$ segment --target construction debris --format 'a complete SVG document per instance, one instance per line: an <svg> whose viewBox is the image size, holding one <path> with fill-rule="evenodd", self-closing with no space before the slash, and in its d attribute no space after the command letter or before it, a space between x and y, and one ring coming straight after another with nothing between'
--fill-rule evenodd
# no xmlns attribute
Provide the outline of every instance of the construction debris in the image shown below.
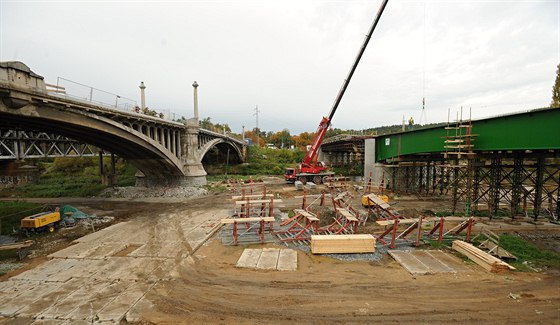
<svg viewBox="0 0 560 325"><path fill-rule="evenodd" d="M350 235L315 235L311 236L311 252L314 254L337 253L371 253L375 252L375 245L376 241L374 236L369 234L354 234Z"/></svg>
<svg viewBox="0 0 560 325"><path fill-rule="evenodd" d="M488 250L488 253L503 259L504 258L517 260L517 257L507 251L503 248L499 246L499 236L490 230L483 228L481 232L487 239L480 243L478 247L484 249Z"/></svg>
<svg viewBox="0 0 560 325"><path fill-rule="evenodd" d="M391 205L387 203L388 200L388 196L380 196L373 194L364 195L362 198L362 205L368 208L368 215L373 215L376 220L392 220L402 218L399 214Z"/></svg>
<svg viewBox="0 0 560 325"><path fill-rule="evenodd" d="M17 250L18 260L23 260L29 253L29 247L36 243L32 240L25 240L27 241L13 243L5 244L0 245L0 251L11 250Z"/></svg>
<svg viewBox="0 0 560 325"><path fill-rule="evenodd" d="M488 271L496 273L501 272L512 270L516 270L514 267L487 253L466 242L458 240L452 241L452 248L466 256L473 261Z"/></svg>

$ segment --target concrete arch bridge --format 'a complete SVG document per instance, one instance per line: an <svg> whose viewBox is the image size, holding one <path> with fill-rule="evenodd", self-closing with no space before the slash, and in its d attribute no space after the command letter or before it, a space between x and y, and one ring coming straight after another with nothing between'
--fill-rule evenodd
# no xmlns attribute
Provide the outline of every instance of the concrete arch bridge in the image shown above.
<svg viewBox="0 0 560 325"><path fill-rule="evenodd" d="M229 149L231 163L245 161L244 141L227 135L199 128L197 118L189 119L186 124L130 111L124 111L117 108L59 95L48 90L43 77L34 73L22 62L0 62L0 127L28 130L58 134L99 148L115 154L131 162L140 172L137 179L137 185L147 186L172 185L206 185L206 172L202 164L203 157L214 147L223 152ZM16 150L11 152L8 145L3 149L9 151L14 155L21 154Z"/></svg>

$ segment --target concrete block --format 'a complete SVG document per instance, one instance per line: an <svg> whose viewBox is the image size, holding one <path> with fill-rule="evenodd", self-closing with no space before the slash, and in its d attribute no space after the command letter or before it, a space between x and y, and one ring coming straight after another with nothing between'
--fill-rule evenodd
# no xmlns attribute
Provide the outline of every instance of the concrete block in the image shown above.
<svg viewBox="0 0 560 325"><path fill-rule="evenodd" d="M313 182L309 182L305 185L310 189L316 189L317 187L317 185Z"/></svg>
<svg viewBox="0 0 560 325"><path fill-rule="evenodd" d="M303 190L304 188L304 186L302 182L300 181L295 181L294 185L297 191L298 190Z"/></svg>
<svg viewBox="0 0 560 325"><path fill-rule="evenodd" d="M257 268L259 269L272 270L276 270L279 253L280 249L274 248L264 248L259 259L257 263Z"/></svg>
<svg viewBox="0 0 560 325"><path fill-rule="evenodd" d="M280 249L277 265L277 270L282 271L293 271L297 270L297 251L290 249L282 249L281 251Z"/></svg>
<svg viewBox="0 0 560 325"><path fill-rule="evenodd" d="M245 249L239 259L236 265L236 267L241 268L256 268L260 257L262 252L262 249Z"/></svg>

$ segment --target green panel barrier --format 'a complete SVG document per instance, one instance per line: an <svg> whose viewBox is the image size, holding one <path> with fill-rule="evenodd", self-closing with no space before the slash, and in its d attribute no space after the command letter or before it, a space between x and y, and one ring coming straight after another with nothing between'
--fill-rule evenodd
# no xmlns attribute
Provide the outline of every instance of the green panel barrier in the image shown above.
<svg viewBox="0 0 560 325"><path fill-rule="evenodd" d="M517 150L529 150L560 149L560 109L540 109L527 112L473 121L472 129L474 149L476 151ZM447 133L444 126L429 128L391 134L378 137L376 141L376 162L405 155L424 153L433 153L444 152L444 141ZM449 130L449 135L454 134L455 130Z"/></svg>

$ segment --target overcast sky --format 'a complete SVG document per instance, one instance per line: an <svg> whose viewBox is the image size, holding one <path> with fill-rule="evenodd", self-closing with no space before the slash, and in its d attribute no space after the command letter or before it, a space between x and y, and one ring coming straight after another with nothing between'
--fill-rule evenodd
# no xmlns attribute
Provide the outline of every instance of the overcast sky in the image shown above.
<svg viewBox="0 0 560 325"><path fill-rule="evenodd" d="M287 128L293 133L315 130L322 116L327 115L380 5L380 0L338 1L37 1L0 1L0 61L19 60L53 84L61 77L140 101L139 83L145 81L147 106L153 109L168 110L187 117L193 117L192 83L195 79L199 84L200 117L210 117L213 122L228 123L234 132L255 127L254 108L259 107L259 128L266 131L278 131ZM560 62L560 0L514 1L454 0L442 1L407 1L391 0L388 5L332 122L334 128L359 129L401 123L403 115L421 122L422 97L426 100L426 116L429 123L446 121L449 108L454 116L461 106L472 109L473 118L477 118L543 107L550 105L556 67Z"/></svg>

